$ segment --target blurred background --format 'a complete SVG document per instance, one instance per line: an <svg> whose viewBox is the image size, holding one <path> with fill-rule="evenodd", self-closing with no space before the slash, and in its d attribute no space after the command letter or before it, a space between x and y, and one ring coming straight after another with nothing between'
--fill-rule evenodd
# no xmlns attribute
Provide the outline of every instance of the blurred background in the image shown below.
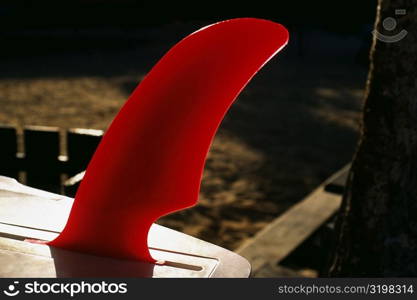
<svg viewBox="0 0 417 300"><path fill-rule="evenodd" d="M199 1L188 4L178 2L162 3L155 1L111 0L32 1L0 1L0 123L16 126L37 125L57 126L61 128L81 128L106 129L136 85L165 52L183 37L206 25L229 18L242 17L256 17L269 19L284 24L290 30L290 43L281 53L264 67L245 89L227 115L215 139L208 157L201 190L199 203L196 207L162 218L159 223L233 250L302 198L329 176L351 160L358 134L363 95L368 68L368 54L371 41L371 33L376 11L376 1L275 1L271 3L253 2Z"/></svg>

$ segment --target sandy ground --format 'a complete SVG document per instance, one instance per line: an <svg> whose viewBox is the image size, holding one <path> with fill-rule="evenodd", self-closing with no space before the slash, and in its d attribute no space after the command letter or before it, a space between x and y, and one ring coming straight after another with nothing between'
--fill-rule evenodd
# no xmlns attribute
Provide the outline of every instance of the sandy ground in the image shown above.
<svg viewBox="0 0 417 300"><path fill-rule="evenodd" d="M364 86L366 78L366 67L357 64L355 58L360 47L360 38L340 36L313 31L304 33L304 38L301 43L295 32L289 46L263 69L241 94L224 121L215 139L208 157L202 185L199 203L196 207L162 218L159 223L225 247L234 250L246 239L252 236L291 205L298 201L327 177L350 160L355 146ZM8 53L0 58L0 123L18 125L48 125L66 128L74 127L106 129L134 87L163 53L184 34L192 32L198 25L178 25L131 32L127 40L125 32L117 32L112 40L99 46L80 49L74 46L64 50L45 47L44 51L31 51L40 48L33 41L18 53Z"/></svg>

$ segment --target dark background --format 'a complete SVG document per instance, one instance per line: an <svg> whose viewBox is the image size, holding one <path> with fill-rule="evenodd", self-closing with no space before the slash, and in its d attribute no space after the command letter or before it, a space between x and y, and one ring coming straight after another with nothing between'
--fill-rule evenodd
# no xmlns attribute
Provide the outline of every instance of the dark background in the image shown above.
<svg viewBox="0 0 417 300"><path fill-rule="evenodd" d="M111 34L104 34L91 40L91 30L107 30L111 28L128 32L135 29L182 22L193 23L203 22L210 23L230 18L241 17L254 17L265 18L278 21L292 29L315 28L342 34L359 34L373 23L376 9L376 1L362 1L358 0L348 1L271 1L267 2L257 1L201 1L187 2L171 1L167 2L153 1L113 0L85 0L61 1L8 0L0 2L0 34L1 52L16 55L29 50L24 48L27 42L36 38L36 44L31 44L31 53L47 49L52 50L66 50L83 47L111 47Z"/></svg>
<svg viewBox="0 0 417 300"><path fill-rule="evenodd" d="M325 1L321 0L313 1L244 1L199 1L189 2L171 1L167 2L155 1L111 0L81 0L65 1L7 0L1 2L0 7L1 25L3 30L12 29L64 27L71 28L113 26L124 27L154 25L179 21L194 21L199 20L214 21L229 18L250 16L278 20L289 25L300 26L317 26L332 30L343 32L349 32L357 30L364 24L372 23L376 8L376 1L362 1L358 0L344 1Z"/></svg>

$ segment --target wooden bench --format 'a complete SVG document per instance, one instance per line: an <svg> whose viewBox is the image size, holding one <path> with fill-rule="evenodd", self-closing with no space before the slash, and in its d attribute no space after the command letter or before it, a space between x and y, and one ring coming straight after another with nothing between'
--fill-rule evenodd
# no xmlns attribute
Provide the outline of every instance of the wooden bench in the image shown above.
<svg viewBox="0 0 417 300"><path fill-rule="evenodd" d="M257 277L264 277L289 276L288 271L278 265L284 259L299 246L338 211L341 203L342 196L350 167L350 163L332 176L301 201L293 206L277 218L240 247L236 252L246 258L252 264L252 276Z"/></svg>
<svg viewBox="0 0 417 300"><path fill-rule="evenodd" d="M66 130L61 130L56 127L34 126L28 126L19 131L15 127L4 125L0 125L0 175L8 176L17 179L24 184L57 193L74 196L79 182L73 178L69 180L67 179L86 169L87 165L100 141L103 134L102 130L84 129L77 128Z"/></svg>

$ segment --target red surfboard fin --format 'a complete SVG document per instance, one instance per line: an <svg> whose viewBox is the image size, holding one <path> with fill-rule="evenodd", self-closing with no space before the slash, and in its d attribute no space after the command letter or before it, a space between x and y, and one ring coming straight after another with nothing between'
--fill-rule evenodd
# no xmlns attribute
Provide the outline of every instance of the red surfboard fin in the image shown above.
<svg viewBox="0 0 417 300"><path fill-rule="evenodd" d="M288 43L288 32L282 25L262 19L244 18L224 21L203 28L188 36L173 47L154 67L134 91L120 111L105 134L90 163L78 191L65 230L48 245L98 255L155 262L148 251L147 236L151 224L161 216L195 205L197 201L204 164L209 147L223 117L237 96L259 69Z"/></svg>

